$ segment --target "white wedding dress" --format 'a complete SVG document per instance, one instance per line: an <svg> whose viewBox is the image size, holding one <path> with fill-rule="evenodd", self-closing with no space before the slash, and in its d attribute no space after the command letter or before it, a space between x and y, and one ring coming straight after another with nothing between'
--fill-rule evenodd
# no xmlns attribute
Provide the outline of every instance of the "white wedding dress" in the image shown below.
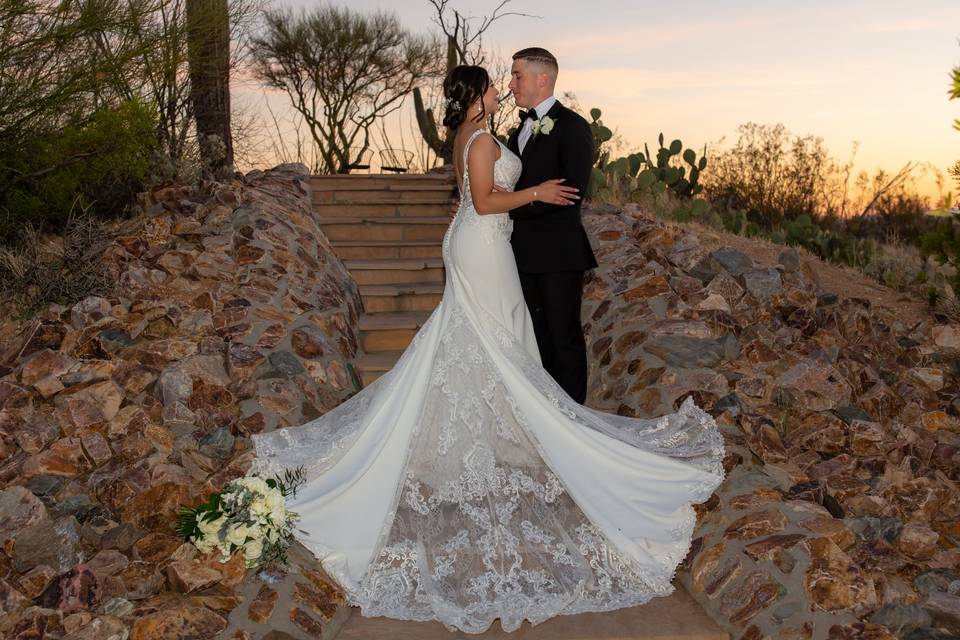
<svg viewBox="0 0 960 640"><path fill-rule="evenodd" d="M672 592L674 570L687 553L696 517L690 504L705 501L722 480L723 443L712 418L687 399L676 413L654 419L634 419L594 411L573 401L541 366L510 243L512 222L507 214L477 215L470 198L469 174L465 170L462 203L442 242L446 281L442 300L392 370L332 411L308 423L253 436L257 456L253 471L266 475L303 465L308 480L287 503L300 516L298 540L314 553L364 615L416 620L437 620L471 634L485 631L497 617L506 631L516 630L525 618L535 624L557 615L629 607ZM495 183L513 188L520 174L520 159L503 145L495 167ZM467 141L466 153L481 129Z"/></svg>

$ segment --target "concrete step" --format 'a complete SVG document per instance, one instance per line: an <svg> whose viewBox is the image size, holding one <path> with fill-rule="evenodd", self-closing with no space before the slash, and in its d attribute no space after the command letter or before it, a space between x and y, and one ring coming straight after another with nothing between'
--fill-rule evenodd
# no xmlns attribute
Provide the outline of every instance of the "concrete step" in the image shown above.
<svg viewBox="0 0 960 640"><path fill-rule="evenodd" d="M332 243L335 252L342 260L429 258L441 258L442 247L439 241L369 241L359 240L357 241L340 241Z"/></svg>
<svg viewBox="0 0 960 640"><path fill-rule="evenodd" d="M438 283L444 282L444 270L442 258L422 258L420 259L396 259L348 260L345 264L357 284L384 284L433 282Z"/></svg>
<svg viewBox="0 0 960 640"><path fill-rule="evenodd" d="M406 311L369 314L362 315L359 322L362 348L366 353L373 353L387 351L403 351L410 343L414 336L430 316L431 311Z"/></svg>
<svg viewBox="0 0 960 640"><path fill-rule="evenodd" d="M324 204L314 204L314 210L321 219L330 218L373 218L449 216L450 206L450 199L440 201L430 200L407 202L377 203L355 202L343 202Z"/></svg>
<svg viewBox="0 0 960 640"><path fill-rule="evenodd" d="M645 605L607 612L557 616L535 626L525 623L516 631L507 635L496 621L487 632L480 634L468 634L448 631L440 622L419 622L395 620L381 617L366 618L355 607L351 616L339 631L338 640L729 640L729 635L713 622L686 592L679 588L672 595L654 599Z"/></svg>
<svg viewBox="0 0 960 640"><path fill-rule="evenodd" d="M399 186L435 186L444 185L451 186L455 184L451 176L443 174L405 174L401 175L385 174L352 174L344 175L313 175L310 182L312 190L325 190L341 188L354 188L361 186L371 189Z"/></svg>
<svg viewBox="0 0 960 640"><path fill-rule="evenodd" d="M394 351L384 351L372 353L366 353L357 360L357 371L361 378L363 385L367 386L392 368L399 359L402 354L402 350L396 350Z"/></svg>
<svg viewBox="0 0 960 640"><path fill-rule="evenodd" d="M443 284L437 283L397 283L391 284L358 285L363 302L365 312L369 314L382 312L405 311L431 311L439 304L443 290Z"/></svg>
<svg viewBox="0 0 960 640"><path fill-rule="evenodd" d="M329 217L321 220L321 225L324 232L331 241L351 240L349 241L368 240L382 241L387 240L395 241L442 240L450 221L446 216L426 217L372 218Z"/></svg>
<svg viewBox="0 0 960 640"><path fill-rule="evenodd" d="M382 203L442 203L450 201L453 191L451 186L442 184L434 186L399 187L384 187L378 188L365 185L351 188L317 189L312 190L312 201L315 205L322 204L344 203L359 204Z"/></svg>

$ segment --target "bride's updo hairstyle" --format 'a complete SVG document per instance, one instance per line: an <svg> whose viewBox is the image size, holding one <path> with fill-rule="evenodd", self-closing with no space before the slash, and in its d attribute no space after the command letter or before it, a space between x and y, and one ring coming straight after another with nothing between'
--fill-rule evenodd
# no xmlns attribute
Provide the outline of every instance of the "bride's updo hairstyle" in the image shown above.
<svg viewBox="0 0 960 640"><path fill-rule="evenodd" d="M456 129L465 121L469 107L486 93L491 83L489 75L483 67L470 65L460 65L451 70L444 81L443 87L446 106L443 125L451 129ZM476 122L482 122L486 114L481 98L480 103L480 109L471 119Z"/></svg>

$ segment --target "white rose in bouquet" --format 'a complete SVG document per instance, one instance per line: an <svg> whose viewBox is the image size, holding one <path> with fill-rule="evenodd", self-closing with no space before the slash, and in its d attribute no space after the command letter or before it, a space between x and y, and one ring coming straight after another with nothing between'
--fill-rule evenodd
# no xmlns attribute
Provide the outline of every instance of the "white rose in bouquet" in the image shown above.
<svg viewBox="0 0 960 640"><path fill-rule="evenodd" d="M266 479L253 475L237 479L229 483L222 492L210 494L207 502L193 508L181 507L177 517L177 531L203 553L208 553L216 549L220 552L222 562L227 561L235 551L242 550L247 566L252 567L266 561L287 562L286 551L293 539L293 524L300 516L286 509L286 496L295 494L296 488L306 480L303 467L283 472L283 476Z"/></svg>

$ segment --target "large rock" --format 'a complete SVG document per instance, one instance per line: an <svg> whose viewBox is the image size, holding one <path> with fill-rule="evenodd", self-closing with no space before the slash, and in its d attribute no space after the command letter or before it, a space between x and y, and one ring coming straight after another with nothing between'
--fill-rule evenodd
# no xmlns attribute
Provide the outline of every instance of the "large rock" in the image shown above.
<svg viewBox="0 0 960 640"><path fill-rule="evenodd" d="M137 618L134 622L130 632L130 640L181 640L187 638L213 638L228 626L225 618L204 607L193 606L188 604L180 604Z"/></svg>
<svg viewBox="0 0 960 640"><path fill-rule="evenodd" d="M38 565L44 564L50 566L59 573L66 572L79 561L81 552L80 537L76 520L71 515L52 522L41 520L21 530L15 538L12 555L13 565L18 572L23 573Z"/></svg>
<svg viewBox="0 0 960 640"><path fill-rule="evenodd" d="M12 486L0 492L0 547L2 547L9 541L20 535L21 531L46 518L46 509L43 503L26 488L19 486Z"/></svg>

